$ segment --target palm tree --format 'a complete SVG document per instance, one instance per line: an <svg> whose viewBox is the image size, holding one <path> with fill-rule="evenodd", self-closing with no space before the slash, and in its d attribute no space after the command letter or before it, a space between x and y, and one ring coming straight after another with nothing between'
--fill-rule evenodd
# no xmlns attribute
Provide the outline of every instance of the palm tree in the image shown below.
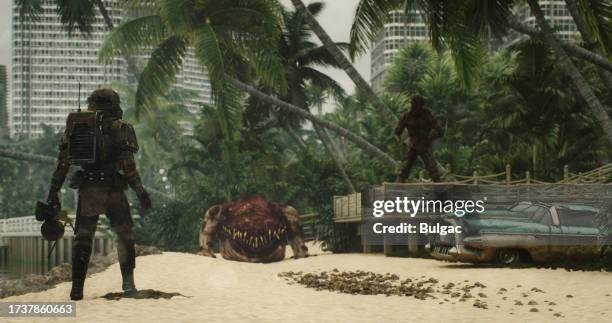
<svg viewBox="0 0 612 323"><path fill-rule="evenodd" d="M579 3L575 0L566 0L566 7L570 13L584 42L586 48L603 56L609 55L611 50L608 49L612 46L612 38L607 33L591 32L591 27L598 29L599 25L597 22L600 12L596 11L590 11L587 3ZM602 70L598 71L601 78L607 88L612 89L612 74L607 71ZM612 10L612 6L608 6L608 10ZM584 14L586 18L582 18ZM587 23L587 19L591 24Z"/></svg>
<svg viewBox="0 0 612 323"><path fill-rule="evenodd" d="M548 46L552 49L556 56L559 66L573 82L576 89L586 104L590 111L590 113L596 117L600 124L609 144L612 145L612 122L608 114L599 100L591 87L574 63L567 54L562 45L555 35L554 31L547 21L543 13L539 4L534 0L527 0L533 14L535 15L536 21L543 33L544 39Z"/></svg>
<svg viewBox="0 0 612 323"><path fill-rule="evenodd" d="M187 46L193 46L197 57L208 70L214 96L223 121L223 130L226 138L235 138L238 126L231 121L239 119L240 110L237 90L243 91L268 103L295 114L345 137L359 147L393 167L398 163L390 157L358 135L315 116L301 108L268 95L238 78L254 74L266 86L284 95L286 87L283 70L277 55L278 40L281 32L279 8L274 1L257 0L248 2L232 0L222 2L210 0L206 1L185 0L180 1L158 0L153 1L152 14L134 19L115 28L106 40L100 51L100 59L105 60L117 55L128 55L139 51L146 46L156 47L140 77L136 98L136 109L143 109L155 105L155 98L166 91L174 81L174 76L180 68ZM244 71L244 65L249 69Z"/></svg>
<svg viewBox="0 0 612 323"><path fill-rule="evenodd" d="M326 49L332 56L340 68L342 68L355 84L357 88L365 92L369 100L381 116L385 119L389 126L394 127L397 122L398 118L384 103L367 82L360 74L342 52L340 47L334 42L324 29L318 22L313 14L309 11L301 0L292 0L292 2L297 11L302 13L306 21L310 26L313 31L321 41Z"/></svg>
<svg viewBox="0 0 612 323"><path fill-rule="evenodd" d="M279 44L279 53L284 63L288 90L286 95L282 96L283 100L308 111L309 105L307 87L315 87L327 91L339 99L345 95L343 88L335 80L316 69L314 65L333 67L340 67L324 46L319 46L311 41L312 29L304 21L302 12L284 10L283 14L285 25ZM350 192L355 192L354 186L345 170L336 148L326 131L315 123L313 126L316 133L328 153L334 161ZM324 6L320 1L308 5L307 10L315 17L323 10ZM287 126L294 128L299 124L299 120L289 120L291 124ZM346 48L349 44L337 42L336 47Z"/></svg>
<svg viewBox="0 0 612 323"><path fill-rule="evenodd" d="M511 10L517 1L479 1L475 0L465 1L434 1L360 0L351 32L351 46L348 51L353 55L364 51L367 47L368 42L372 40L383 25L390 10L404 9L406 11L418 7L422 12L429 26L432 43L437 50L448 46L453 54L458 75L467 89L471 87L478 76L482 59L482 38L491 34L499 37L505 34L513 23ZM536 0L527 0L541 30L541 34L556 54L560 65L571 78L579 94L586 103L588 109L598 120L609 143L612 144L612 124L609 117L591 88L564 50L564 46L556 37L552 29L546 20ZM601 40L610 29L611 6L600 1L596 1L604 11L596 14L601 18L597 23L599 27L596 37ZM590 52L590 57L602 58L595 53ZM518 26L515 30L524 30Z"/></svg>

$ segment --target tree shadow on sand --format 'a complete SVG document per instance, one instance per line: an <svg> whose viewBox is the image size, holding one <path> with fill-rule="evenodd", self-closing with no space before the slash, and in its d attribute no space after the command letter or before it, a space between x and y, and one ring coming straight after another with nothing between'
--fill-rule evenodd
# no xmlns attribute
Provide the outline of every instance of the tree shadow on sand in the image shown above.
<svg viewBox="0 0 612 323"><path fill-rule="evenodd" d="M151 289L147 289L143 290L139 290L136 295L128 297L124 297L124 293L120 292L108 293L99 298L104 298L108 300L119 300L123 298L140 299L169 299L176 296L185 297L189 297L176 292L170 293L155 290Z"/></svg>

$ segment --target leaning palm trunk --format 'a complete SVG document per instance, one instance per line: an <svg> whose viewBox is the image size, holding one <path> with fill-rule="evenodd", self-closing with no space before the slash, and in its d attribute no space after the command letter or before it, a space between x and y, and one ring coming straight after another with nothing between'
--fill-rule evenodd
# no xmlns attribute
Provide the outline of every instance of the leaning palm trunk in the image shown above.
<svg viewBox="0 0 612 323"><path fill-rule="evenodd" d="M358 147L362 149L369 154L377 158L387 165L394 168L398 165L397 161L387 154L360 136L344 128L323 119L319 118L308 112L296 106L283 101L277 98L264 93L255 88L236 79L228 76L227 81L236 88L246 92L255 97L268 104L277 106L282 109L295 114L308 120L317 125L334 132L352 142Z"/></svg>
<svg viewBox="0 0 612 323"><path fill-rule="evenodd" d="M599 67L612 72L612 62L601 56L586 49L566 41L558 40L567 53L575 57L591 63ZM520 22L515 16L510 16L508 20L508 27L520 33L533 37L537 37L542 34L540 30Z"/></svg>
<svg viewBox="0 0 612 323"><path fill-rule="evenodd" d="M318 125L313 123L313 126L322 143L324 147L328 153L332 158L342 177L347 187L351 193L355 193L355 189L353 184L344 167L340 159L339 159L337 151L335 151L332 145L331 140L326 132Z"/></svg>
<svg viewBox="0 0 612 323"><path fill-rule="evenodd" d="M553 50L557 59L559 68L571 79L579 94L583 98L592 114L600 124L608 142L612 147L612 123L606 111L590 86L569 57L556 37L553 30L547 21L539 5L536 0L527 0L529 5L543 34L544 39Z"/></svg>
<svg viewBox="0 0 612 323"><path fill-rule="evenodd" d="M35 163L48 164L53 165L57 159L51 156L35 154L21 152L9 149L0 148L0 157L29 162ZM149 187L144 188L152 195L169 200L174 200L174 198L167 194Z"/></svg>
<svg viewBox="0 0 612 323"><path fill-rule="evenodd" d="M318 22L314 16L310 13L301 0L292 0L294 7L303 14L306 21L331 55L356 85L358 89L365 91L368 99L378 111L384 121L392 127L394 127L397 122L398 118L384 103L373 90L371 87L359 73L344 54L340 50L327 33Z"/></svg>
<svg viewBox="0 0 612 323"><path fill-rule="evenodd" d="M566 0L566 6L571 15L584 42L587 49L596 52L600 55L604 56L605 54L600 51L597 46L597 42L588 28L586 22L580 14L576 0ZM598 72L604 84L607 89L612 89L612 73L598 68Z"/></svg>

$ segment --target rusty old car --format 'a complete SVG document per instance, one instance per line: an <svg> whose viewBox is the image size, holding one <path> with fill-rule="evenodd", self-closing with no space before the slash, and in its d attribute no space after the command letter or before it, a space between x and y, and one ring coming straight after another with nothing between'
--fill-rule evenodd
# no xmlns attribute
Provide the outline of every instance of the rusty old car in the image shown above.
<svg viewBox="0 0 612 323"><path fill-rule="evenodd" d="M508 265L524 262L546 262L579 260L590 257L597 257L600 253L600 243L602 236L596 225L595 218L599 210L594 206L575 204L550 204L534 202L519 202L508 208L489 209L480 214L468 214L462 217L446 216L440 221L450 225L459 225L463 228L462 232L451 235L434 235L429 237L430 241L426 247L435 259L475 263L493 263L503 265Z"/></svg>

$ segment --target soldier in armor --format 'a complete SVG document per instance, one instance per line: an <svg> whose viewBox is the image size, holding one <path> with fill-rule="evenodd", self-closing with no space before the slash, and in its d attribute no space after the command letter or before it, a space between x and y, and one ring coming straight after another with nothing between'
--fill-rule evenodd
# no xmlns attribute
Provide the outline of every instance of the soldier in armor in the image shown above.
<svg viewBox="0 0 612 323"><path fill-rule="evenodd" d="M433 181L438 183L440 179L437 167L437 164L433 156L432 147L433 141L441 136L441 130L433 113L425 105L425 100L421 95L416 95L411 98L411 109L401 115L400 119L394 132L396 140L401 143L401 136L404 130L408 131L410 139L410 146L405 155L403 164L395 182L404 182L409 175L416 158L420 156Z"/></svg>
<svg viewBox="0 0 612 323"><path fill-rule="evenodd" d="M135 133L132 125L122 120L119 95L111 89L99 89L94 91L88 99L88 111L97 111L101 117L98 127L101 134L97 142L96 158L94 163L82 165L71 179L70 187L78 190L78 201L72 262L72 288L70 296L73 301L83 299L83 288L99 215L104 213L109 220L110 224L118 239L117 250L123 282L122 286L125 296L133 296L137 291L134 283L135 253L130 207L124 191L128 185L133 189L145 211L151 208L151 201L141 182L133 156L139 149ZM61 209L58 195L70 167L68 156L70 141L70 116L67 122L67 126L61 141L57 163L52 179L47 202Z"/></svg>

